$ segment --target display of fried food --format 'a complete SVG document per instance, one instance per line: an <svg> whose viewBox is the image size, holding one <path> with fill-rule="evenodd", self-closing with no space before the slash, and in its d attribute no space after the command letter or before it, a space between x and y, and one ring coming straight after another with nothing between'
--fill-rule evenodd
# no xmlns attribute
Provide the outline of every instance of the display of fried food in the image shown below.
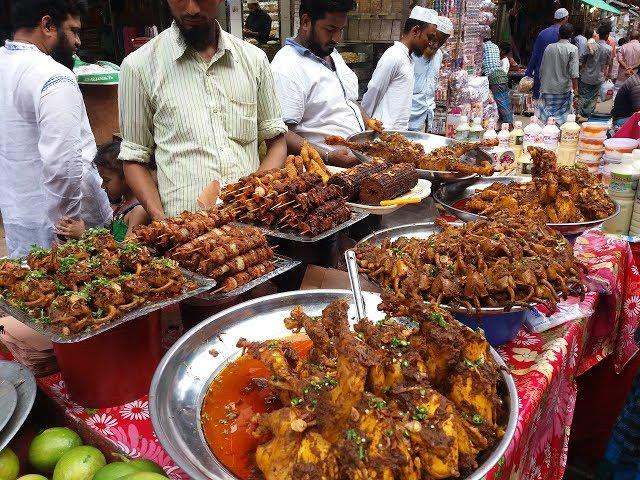
<svg viewBox="0 0 640 480"><path fill-rule="evenodd" d="M196 212L184 212L176 216L162 220L157 220L148 225L142 225L134 228L134 237L141 243L153 248L160 254L175 246L185 243L211 230L222 226L235 220L233 213L227 210L221 211L215 207L210 209Z"/></svg>
<svg viewBox="0 0 640 480"><path fill-rule="evenodd" d="M409 192L418 184L419 178L418 172L414 166L408 163L394 164L388 169L372 175L362 181L358 201L363 204L370 205L380 205L381 201L394 199Z"/></svg>
<svg viewBox="0 0 640 480"><path fill-rule="evenodd" d="M395 164L400 163L410 163L419 169L446 172L456 172L466 174L478 174L489 177L494 171L489 161L483 161L478 165L472 165L461 160L462 156L474 150L485 147L492 147L498 145L497 140L485 140L474 143L458 143L451 146L439 147L426 154L421 144L411 141L400 133L379 133L375 140L364 142L351 142L339 136L328 136L325 140L328 145L340 145L363 153L372 157L378 157Z"/></svg>
<svg viewBox="0 0 640 480"><path fill-rule="evenodd" d="M119 246L105 228L86 231L81 240L75 240L47 249L33 246L26 260L28 267L22 266L19 260L0 260L0 297L10 305L23 311L36 322L45 325L48 330L65 335L75 334L101 327L137 307L153 302L181 295L184 291L193 290L197 286L186 279L174 260L153 258L147 248L133 240L128 239Z"/></svg>
<svg viewBox="0 0 640 480"><path fill-rule="evenodd" d="M384 127L383 122L379 120L374 118L369 118L367 122L366 123L367 128L378 133L383 133L384 131Z"/></svg>
<svg viewBox="0 0 640 480"><path fill-rule="evenodd" d="M476 221L454 226L440 220L436 222L443 231L424 239L402 237L394 241L385 239L380 246L362 244L356 248L357 259L361 272L384 289L389 289L401 297L467 309L471 312L484 307L499 307L508 310L515 306L528 306L532 304L544 304L551 313L555 312L558 301L571 295L583 296L586 291L583 281L584 267L576 259L571 245L560 233L547 227L544 223L520 216L490 221Z"/></svg>
<svg viewBox="0 0 640 480"><path fill-rule="evenodd" d="M263 381L282 406L254 417L254 435L260 443L255 452L249 452L259 472L258 477L267 480L290 480L301 478L334 480L361 479L445 479L465 476L477 468L479 455L493 448L503 436L508 412L498 393L499 370L484 336L460 324L446 312L423 302L396 298L386 295L382 307L390 317L375 324L365 318L350 329L347 302L341 299L325 307L321 317L310 317L298 306L284 322L294 334L303 330L313 343L306 359L298 355L287 339L252 342L242 339L237 343L247 355L262 362L272 375ZM393 319L399 313L412 323L400 323ZM225 427L233 430L236 419L232 416Z"/></svg>
<svg viewBox="0 0 640 480"><path fill-rule="evenodd" d="M390 165L384 159L374 158L372 161L363 163L335 174L329 180L328 184L338 186L341 190L342 195L347 201L351 202L357 200L360 194L361 183L370 176L388 169Z"/></svg>
<svg viewBox="0 0 640 480"><path fill-rule="evenodd" d="M230 211L241 221L277 229L290 229L302 235L310 235L315 236L351 219L351 213L340 193L340 189L333 185L329 185L330 173L317 151L305 142L299 157L290 156L285 163L285 168L246 177L234 184L229 185L223 189L221 197L225 205L225 210ZM326 207L331 204L331 209Z"/></svg>
<svg viewBox="0 0 640 480"><path fill-rule="evenodd" d="M492 218L503 215L521 214L530 218L540 219L547 223L575 223L605 219L616 211L615 203L610 199L600 181L583 166L557 167L556 156L553 152L535 147L528 147L533 160L532 181L528 183L514 183L506 184L497 182L467 199L463 208L467 211Z"/></svg>

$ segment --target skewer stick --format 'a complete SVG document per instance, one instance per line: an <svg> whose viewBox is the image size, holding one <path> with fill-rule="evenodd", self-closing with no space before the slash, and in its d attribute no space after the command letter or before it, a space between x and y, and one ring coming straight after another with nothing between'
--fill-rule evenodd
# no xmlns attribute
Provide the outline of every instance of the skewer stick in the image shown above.
<svg viewBox="0 0 640 480"><path fill-rule="evenodd" d="M211 292L209 293L214 294L215 294L219 293L224 290L225 290L225 287L222 287L218 289Z"/></svg>

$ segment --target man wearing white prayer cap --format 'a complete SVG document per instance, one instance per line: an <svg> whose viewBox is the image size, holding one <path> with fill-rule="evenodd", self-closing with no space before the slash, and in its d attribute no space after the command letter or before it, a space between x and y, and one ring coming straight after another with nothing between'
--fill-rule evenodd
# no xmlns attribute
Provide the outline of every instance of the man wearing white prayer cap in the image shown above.
<svg viewBox="0 0 640 480"><path fill-rule="evenodd" d="M436 24L437 18L435 11L417 6L412 9L410 15L405 24L403 33L400 40L395 42L393 46L387 49L379 61L362 100L362 106L367 114L381 121L387 130L408 130L411 111L412 94L414 87L414 63L412 55L421 53L435 37L437 28Z"/></svg>
<svg viewBox="0 0 640 480"><path fill-rule="evenodd" d="M436 33L432 40L422 54L413 56L414 64L414 85L409 130L416 131L427 131L428 126L432 125L436 106L435 97L443 56L441 48L454 31L453 24L447 17L436 16Z"/></svg>

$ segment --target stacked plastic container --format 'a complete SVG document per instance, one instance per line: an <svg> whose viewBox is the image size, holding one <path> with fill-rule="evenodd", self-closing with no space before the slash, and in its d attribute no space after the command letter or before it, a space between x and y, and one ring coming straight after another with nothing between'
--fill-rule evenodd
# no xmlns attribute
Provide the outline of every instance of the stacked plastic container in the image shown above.
<svg viewBox="0 0 640 480"><path fill-rule="evenodd" d="M599 175L602 158L605 152L604 144L609 126L607 123L593 122L586 122L582 124L579 139L578 148L577 163L581 164L587 167L589 171L594 174Z"/></svg>
<svg viewBox="0 0 640 480"><path fill-rule="evenodd" d="M621 164L624 154L631 154L638 146L638 140L626 138L612 138L604 141L604 154L602 158L602 181L604 185L608 187L610 185L611 177L611 171Z"/></svg>

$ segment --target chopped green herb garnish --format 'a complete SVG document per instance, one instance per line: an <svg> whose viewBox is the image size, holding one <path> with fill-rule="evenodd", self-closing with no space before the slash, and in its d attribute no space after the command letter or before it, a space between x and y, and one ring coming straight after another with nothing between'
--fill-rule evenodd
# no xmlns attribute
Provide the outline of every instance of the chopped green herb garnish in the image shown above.
<svg viewBox="0 0 640 480"><path fill-rule="evenodd" d="M383 410L385 407L386 409L386 401L382 400L379 400L375 402L373 406L376 410Z"/></svg>
<svg viewBox="0 0 640 480"><path fill-rule="evenodd" d="M393 435L393 430L391 429L385 429L383 433L385 436L390 437Z"/></svg>
<svg viewBox="0 0 640 480"><path fill-rule="evenodd" d="M400 362L400 363L403 368L408 368L410 364L408 360L404 359Z"/></svg>
<svg viewBox="0 0 640 480"><path fill-rule="evenodd" d="M268 349L270 350L274 350L278 348L278 343L275 341L273 341L268 344Z"/></svg>
<svg viewBox="0 0 640 480"><path fill-rule="evenodd" d="M472 418L472 423L474 423L476 425L482 425L484 422L484 418L479 414L474 414Z"/></svg>
<svg viewBox="0 0 640 480"><path fill-rule="evenodd" d="M400 248L393 248L391 249L395 256L402 258L403 257L406 255Z"/></svg>
<svg viewBox="0 0 640 480"><path fill-rule="evenodd" d="M76 257L72 256L68 256L60 259L60 265L58 271L60 274L64 274L69 272L72 267L78 263L78 259Z"/></svg>
<svg viewBox="0 0 640 480"><path fill-rule="evenodd" d="M351 441L356 441L358 438L359 437L357 432L353 429L350 429L346 431L346 438Z"/></svg>
<svg viewBox="0 0 640 480"><path fill-rule="evenodd" d="M46 249L34 244L34 245L31 246L30 251L30 255L31 255L37 258L41 258L45 257L51 253L51 249Z"/></svg>
<svg viewBox="0 0 640 480"><path fill-rule="evenodd" d="M26 280L37 279L41 279L46 277L47 273L43 270L32 270L26 275Z"/></svg>
<svg viewBox="0 0 640 480"><path fill-rule="evenodd" d="M393 337L391 341L391 346L395 348L397 348L404 349L409 347L410 343L406 340L397 338L398 337Z"/></svg>
<svg viewBox="0 0 640 480"><path fill-rule="evenodd" d="M409 438L410 438L410 433L408 429L404 429L402 433L404 437Z"/></svg>
<svg viewBox="0 0 640 480"><path fill-rule="evenodd" d="M428 412L426 408L421 406L416 408L413 417L414 420L422 421L426 419L428 415Z"/></svg>
<svg viewBox="0 0 640 480"><path fill-rule="evenodd" d="M92 312L92 314L94 318L102 318L104 315L104 311L101 309L95 310L97 311Z"/></svg>
<svg viewBox="0 0 640 480"><path fill-rule="evenodd" d="M444 317L441 313L433 313L432 315L432 319L438 323L438 325L444 328L448 327L447 326L447 323Z"/></svg>
<svg viewBox="0 0 640 480"><path fill-rule="evenodd" d="M297 406L304 402L303 401L303 400L299 398L295 397L291 399L291 405L293 406Z"/></svg>
<svg viewBox="0 0 640 480"><path fill-rule="evenodd" d="M318 402L318 400L316 399L312 399L314 400L310 400L312 401L310 402L313 407L316 407Z"/></svg>
<svg viewBox="0 0 640 480"><path fill-rule="evenodd" d="M364 447L361 443L358 448L358 457L361 461L362 460L365 458L365 454Z"/></svg>

